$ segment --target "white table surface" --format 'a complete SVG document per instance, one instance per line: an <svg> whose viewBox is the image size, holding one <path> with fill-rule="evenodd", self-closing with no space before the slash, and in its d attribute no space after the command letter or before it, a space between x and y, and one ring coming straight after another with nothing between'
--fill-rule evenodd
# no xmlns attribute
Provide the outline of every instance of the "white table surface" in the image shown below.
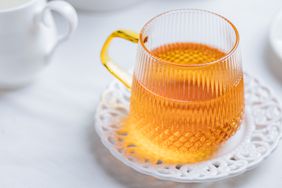
<svg viewBox="0 0 282 188"><path fill-rule="evenodd" d="M271 21L276 12L282 9L282 1L278 0L161 0L150 1L126 9L105 13L86 13L80 12L80 25L72 39L59 48L54 57L51 64L37 81L25 88L16 91L0 93L0 188L7 188L102 188L131 187L140 188L153 187L157 188L178 187L200 188L204 187L213 188L275 188L282 187L282 145L264 162L257 168L243 175L216 183L200 184L181 184L156 180L150 177L142 175L128 168L112 157L100 142L94 130L94 114L101 93L108 83L113 79L100 63L99 54L102 44L109 33L119 28L130 28L138 32L145 22L155 15L167 10L179 8L199 8L212 10L224 15L233 21L240 31L244 65L245 70L260 79L275 91L281 102L282 96L282 81L270 71L270 64L274 62L273 58L269 55L268 44L268 32ZM112 48L114 57L128 67L133 64L136 46L125 42L116 41Z"/></svg>

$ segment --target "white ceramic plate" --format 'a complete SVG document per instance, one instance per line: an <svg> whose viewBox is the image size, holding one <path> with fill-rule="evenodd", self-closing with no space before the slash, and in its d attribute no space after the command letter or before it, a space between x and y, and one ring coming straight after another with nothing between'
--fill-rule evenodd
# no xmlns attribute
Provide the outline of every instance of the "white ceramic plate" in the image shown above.
<svg viewBox="0 0 282 188"><path fill-rule="evenodd" d="M130 94L120 83L113 82L104 92L96 113L96 130L103 143L114 156L125 164L141 173L153 176L159 179L168 180L178 182L201 182L216 181L241 174L248 170L252 169L271 154L277 146L281 137L282 110L275 97L271 94L270 90L255 79L245 74L246 115L240 129L218 152L214 157L207 161L194 164L179 165L155 164L151 164L150 162L142 163L136 160L131 156L126 156L123 154L124 148L119 148L116 143L120 141L114 139L117 138L116 131L119 127L119 123L123 117L127 115L129 108L129 102Z"/></svg>
<svg viewBox="0 0 282 188"><path fill-rule="evenodd" d="M84 10L96 10L101 11L118 9L124 7L131 5L137 2L141 1L142 0L66 0L68 1L74 6L79 9Z"/></svg>

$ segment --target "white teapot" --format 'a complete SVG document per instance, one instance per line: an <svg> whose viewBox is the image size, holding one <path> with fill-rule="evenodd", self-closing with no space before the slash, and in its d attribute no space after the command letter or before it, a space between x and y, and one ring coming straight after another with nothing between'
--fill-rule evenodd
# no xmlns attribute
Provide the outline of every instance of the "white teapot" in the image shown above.
<svg viewBox="0 0 282 188"><path fill-rule="evenodd" d="M32 81L39 72L45 67L57 46L67 39L75 30L77 26L78 20L76 12L72 6L66 2L62 1L54 1L48 2L45 0L9 0L0 2L0 72L0 88L12 88L21 86ZM58 34L52 15L52 11L56 12L62 15L69 24L67 33L63 34Z"/></svg>

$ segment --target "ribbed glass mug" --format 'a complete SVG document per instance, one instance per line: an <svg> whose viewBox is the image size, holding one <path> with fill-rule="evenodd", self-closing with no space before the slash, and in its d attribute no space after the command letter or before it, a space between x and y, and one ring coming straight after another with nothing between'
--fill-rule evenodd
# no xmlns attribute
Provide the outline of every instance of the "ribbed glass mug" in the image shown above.
<svg viewBox="0 0 282 188"><path fill-rule="evenodd" d="M177 163L190 163L205 160L212 156L219 146L236 132L241 122L244 112L244 85L241 58L239 47L239 34L234 25L227 19L217 14L203 10L185 9L166 12L150 20L143 28L140 34L125 30L119 30L112 33L105 43L101 53L101 59L104 66L131 91L130 112L118 131L121 135L125 135L121 144L126 149L125 154L132 155L141 160L154 162ZM137 59L134 69L133 75L123 70L113 62L108 53L108 49L112 39L117 37L122 38L138 44Z"/></svg>

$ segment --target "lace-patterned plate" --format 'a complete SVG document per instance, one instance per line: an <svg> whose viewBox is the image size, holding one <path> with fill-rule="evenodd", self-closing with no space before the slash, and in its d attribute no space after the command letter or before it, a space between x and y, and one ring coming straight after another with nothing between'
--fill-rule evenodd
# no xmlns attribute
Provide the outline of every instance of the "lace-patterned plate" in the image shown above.
<svg viewBox="0 0 282 188"><path fill-rule="evenodd" d="M127 115L129 108L130 93L125 87L117 82L113 82L105 91L96 112L96 130L103 143L114 156L128 166L144 174L153 176L160 179L178 182L202 182L215 181L241 174L242 173L253 168L272 153L277 146L281 136L282 110L276 98L273 96L268 88L264 86L257 80L245 74L246 114L242 125L239 131L227 142L221 148L214 157L207 161L193 164L179 165L153 164L149 162L143 162L138 161L131 156L126 156L123 154L124 148L119 148L116 144L116 131L122 118Z"/></svg>

